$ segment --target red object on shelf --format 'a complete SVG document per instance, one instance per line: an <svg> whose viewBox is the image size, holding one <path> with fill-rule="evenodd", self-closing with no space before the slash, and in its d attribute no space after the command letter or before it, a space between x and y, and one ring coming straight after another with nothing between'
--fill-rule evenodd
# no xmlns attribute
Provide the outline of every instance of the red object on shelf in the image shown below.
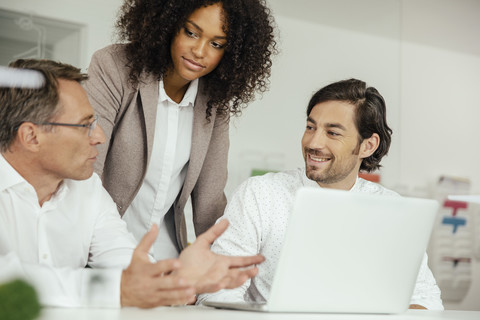
<svg viewBox="0 0 480 320"><path fill-rule="evenodd" d="M359 177L372 182L379 183L380 181L380 176L379 174L375 174L371 173L360 172L359 175Z"/></svg>
<svg viewBox="0 0 480 320"><path fill-rule="evenodd" d="M468 204L466 202L460 201L449 200L445 200L443 206L452 208L453 210L452 216L456 216L457 210L460 209L466 209L468 208Z"/></svg>

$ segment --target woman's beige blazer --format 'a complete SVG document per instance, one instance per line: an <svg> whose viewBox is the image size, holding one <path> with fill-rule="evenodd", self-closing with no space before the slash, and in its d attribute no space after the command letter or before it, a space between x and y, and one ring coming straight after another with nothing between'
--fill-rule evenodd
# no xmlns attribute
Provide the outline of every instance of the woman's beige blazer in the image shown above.
<svg viewBox="0 0 480 320"><path fill-rule="evenodd" d="M98 51L93 56L88 70L89 78L84 85L92 105L99 118L99 124L105 132L106 143L100 146L95 171L102 177L104 185L116 203L121 216L135 197L141 185L145 175L152 149L159 89L159 81L150 75L143 75L141 83L135 89L129 82L129 73L123 45L112 45ZM216 116L214 109L209 123L206 119L206 98L202 93L203 84L200 79L198 94L195 102L192 145L186 178L181 191L169 212L174 218L176 238L179 248L183 249L187 244L184 210L187 199L191 195L193 210L193 220L196 234L204 233L223 213L226 203L224 192L227 176L227 163L229 143L228 126L226 119Z"/></svg>

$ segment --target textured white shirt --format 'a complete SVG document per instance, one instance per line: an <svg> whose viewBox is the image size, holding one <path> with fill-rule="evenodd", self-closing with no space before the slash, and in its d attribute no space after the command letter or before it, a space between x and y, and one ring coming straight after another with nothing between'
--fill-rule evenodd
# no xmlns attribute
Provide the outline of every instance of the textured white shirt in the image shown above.
<svg viewBox="0 0 480 320"><path fill-rule="evenodd" d="M169 225L164 221L164 217L176 199L184 183L187 171L191 148L193 127L193 109L198 89L198 79L191 82L181 102L177 104L165 93L163 80L159 85L159 95L152 152L145 178L138 193L124 214L123 218L127 223L128 228L134 235L138 242L154 223L159 226L159 234L153 246L153 255L157 260L178 257L178 249L174 239L173 224Z"/></svg>
<svg viewBox="0 0 480 320"><path fill-rule="evenodd" d="M211 294L204 294L200 296L197 303L208 300L235 302L240 301L268 301L271 285L283 242L290 213L293 206L295 193L301 186L321 188L316 182L307 178L304 168L295 170L277 173L269 173L263 176L250 178L239 187L228 204L224 215L221 219L229 219L230 225L226 231L212 246L212 251L222 254L242 256L260 254L264 255L266 259L259 267L259 274L239 288L230 290L224 290ZM425 254L418 276L411 304L418 304L430 309L443 309L440 291L430 270L427 265L427 255ZM358 177L356 182L350 191L382 195L397 195L396 193L381 186Z"/></svg>
<svg viewBox="0 0 480 320"><path fill-rule="evenodd" d="M136 242L119 216L116 206L102 185L100 178L95 173L91 178L81 181L65 180L53 196L40 207L35 189L0 155L0 283L16 277L23 278L36 288L41 304L48 306L77 307L86 306L120 307L120 283L122 269L129 265ZM92 269L84 268L88 264Z"/></svg>

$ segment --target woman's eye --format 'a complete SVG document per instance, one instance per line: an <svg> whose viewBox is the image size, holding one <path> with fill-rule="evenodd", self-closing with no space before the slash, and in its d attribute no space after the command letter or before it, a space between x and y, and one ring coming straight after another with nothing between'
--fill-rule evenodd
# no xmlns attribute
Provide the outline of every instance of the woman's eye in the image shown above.
<svg viewBox="0 0 480 320"><path fill-rule="evenodd" d="M194 38L196 37L196 34L188 29L186 28L184 28L184 30L185 34L189 37Z"/></svg>
<svg viewBox="0 0 480 320"><path fill-rule="evenodd" d="M224 45L216 42L213 42L211 43L212 47L213 47L217 49L223 49L224 47Z"/></svg>

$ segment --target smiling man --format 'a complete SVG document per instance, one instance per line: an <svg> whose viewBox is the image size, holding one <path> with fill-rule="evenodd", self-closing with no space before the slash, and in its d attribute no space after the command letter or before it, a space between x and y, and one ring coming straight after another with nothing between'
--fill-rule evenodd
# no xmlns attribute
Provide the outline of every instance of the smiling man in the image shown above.
<svg viewBox="0 0 480 320"><path fill-rule="evenodd" d="M358 177L359 171L371 172L380 167L380 161L388 152L391 140L391 130L386 123L386 106L383 98L375 88L366 86L365 82L353 78L331 84L321 89L312 96L307 108L306 128L301 143L305 164L305 168L277 173L270 173L260 177L252 177L242 184L234 194L226 209L224 217L232 223L230 229L212 245L212 251L223 254L246 255L261 253L267 259L259 268L259 274L239 288L232 290L223 290L217 293L201 295L198 301L210 300L231 302L242 301L267 301L275 269L277 264L296 190L304 186L316 188L328 188L383 195L396 195L396 193L381 186ZM427 264L427 257L425 253L411 302L411 308L443 309L439 289Z"/></svg>
<svg viewBox="0 0 480 320"><path fill-rule="evenodd" d="M93 171L98 145L106 141L81 82L88 77L72 66L46 60L18 60L9 65L14 68L37 70L44 76L44 85L39 89L16 88L0 88L0 281L15 277L23 277L37 289L41 304L48 306L76 307L87 306L114 307L124 306L151 307L162 305L193 303L198 293L236 287L257 273L257 268L243 268L262 262L264 257L257 255L251 257L229 257L215 254L210 251L210 244L228 227L226 221L212 227L181 253L179 258L153 262L148 253L158 233L155 224L138 245L119 216L116 205L103 187L100 179Z"/></svg>

